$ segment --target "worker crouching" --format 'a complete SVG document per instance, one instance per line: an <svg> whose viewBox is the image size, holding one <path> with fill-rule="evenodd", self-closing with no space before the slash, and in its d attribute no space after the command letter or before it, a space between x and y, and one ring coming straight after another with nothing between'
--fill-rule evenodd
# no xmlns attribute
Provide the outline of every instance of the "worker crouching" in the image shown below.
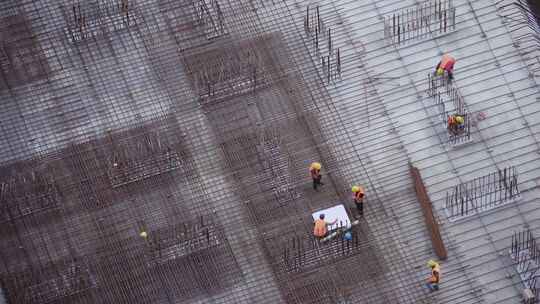
<svg viewBox="0 0 540 304"><path fill-rule="evenodd" d="M321 182L322 176L320 172L321 168L321 164L317 162L313 162L310 166L309 170L310 172L311 177L313 181L313 189L316 190L319 185L325 185Z"/></svg>
<svg viewBox="0 0 540 304"><path fill-rule="evenodd" d="M426 286L431 290L429 291L435 291L439 290L440 276L441 276L440 267L439 263L435 262L434 260L430 260L427 264L431 269L431 275L427 280Z"/></svg>
<svg viewBox="0 0 540 304"><path fill-rule="evenodd" d="M359 216L363 216L364 195L364 191L363 187L359 186L353 186L351 190L352 190L353 196L353 200L355 204L358 211Z"/></svg>
<svg viewBox="0 0 540 304"><path fill-rule="evenodd" d="M447 127L449 132L455 135L461 134L465 129L465 120L463 116L456 114L448 116L448 125Z"/></svg>
<svg viewBox="0 0 540 304"><path fill-rule="evenodd" d="M325 220L325 216L324 214L320 214L318 219L314 222L314 229L313 233L316 238L322 239L327 236L328 232L328 227L326 226L333 225L337 222L337 218L334 222L330 223L326 221Z"/></svg>

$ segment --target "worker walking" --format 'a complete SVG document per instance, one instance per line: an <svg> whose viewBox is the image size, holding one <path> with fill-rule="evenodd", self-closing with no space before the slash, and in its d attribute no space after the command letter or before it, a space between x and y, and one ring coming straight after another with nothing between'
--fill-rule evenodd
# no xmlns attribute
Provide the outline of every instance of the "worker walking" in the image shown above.
<svg viewBox="0 0 540 304"><path fill-rule="evenodd" d="M460 133L464 130L465 125L464 123L465 121L463 116L456 114L448 116L448 131L456 135Z"/></svg>
<svg viewBox="0 0 540 304"><path fill-rule="evenodd" d="M327 225L334 225L337 221L337 217L334 222L330 223L325 221L325 215L321 213L319 216L319 220L318 218L314 223L314 233L313 231L314 236L320 239L324 238L327 235L328 231Z"/></svg>
<svg viewBox="0 0 540 304"><path fill-rule="evenodd" d="M435 291L439 290L440 277L441 275L440 268L440 264L433 260L429 260L427 264L431 269L431 275L427 280L426 286L431 290L429 291Z"/></svg>
<svg viewBox="0 0 540 304"><path fill-rule="evenodd" d="M359 216L363 217L363 209L364 201L363 203L364 197L364 191L363 187L355 185L355 186L352 187L353 199L359 214Z"/></svg>
<svg viewBox="0 0 540 304"><path fill-rule="evenodd" d="M313 162L310 166L309 170L310 172L311 177L313 181L313 189L316 190L318 185L325 185L321 182L322 176L320 172L321 168L321 164L317 162Z"/></svg>
<svg viewBox="0 0 540 304"><path fill-rule="evenodd" d="M450 55L448 54L444 54L441 59L441 60L437 65L435 70L435 74L438 76L442 76L444 74L445 70L448 74L449 79L452 80L453 78L453 70L456 59Z"/></svg>

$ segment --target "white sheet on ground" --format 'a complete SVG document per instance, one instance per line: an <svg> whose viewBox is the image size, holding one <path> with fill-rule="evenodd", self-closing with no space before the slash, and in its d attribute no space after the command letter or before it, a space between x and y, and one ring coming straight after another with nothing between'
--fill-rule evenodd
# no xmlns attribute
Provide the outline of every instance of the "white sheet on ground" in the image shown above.
<svg viewBox="0 0 540 304"><path fill-rule="evenodd" d="M325 221L330 223L337 219L337 223L329 227L329 231L340 227L341 226L346 226L351 227L351 221L349 217L343 204L340 204L335 206L325 209L317 211L312 214L313 220L319 219L319 216L321 213L325 215Z"/></svg>

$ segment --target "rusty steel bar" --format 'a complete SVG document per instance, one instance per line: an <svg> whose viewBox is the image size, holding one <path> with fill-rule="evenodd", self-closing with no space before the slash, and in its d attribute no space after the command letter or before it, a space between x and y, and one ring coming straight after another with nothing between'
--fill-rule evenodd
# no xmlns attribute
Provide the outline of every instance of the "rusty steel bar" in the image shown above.
<svg viewBox="0 0 540 304"><path fill-rule="evenodd" d="M439 225L435 218L433 214L432 205L426 190L419 171L416 167L409 163L410 171L413 181L415 191L423 212L426 225L430 235L432 243L433 248L435 252L439 259L444 260L447 258L447 252L439 230Z"/></svg>

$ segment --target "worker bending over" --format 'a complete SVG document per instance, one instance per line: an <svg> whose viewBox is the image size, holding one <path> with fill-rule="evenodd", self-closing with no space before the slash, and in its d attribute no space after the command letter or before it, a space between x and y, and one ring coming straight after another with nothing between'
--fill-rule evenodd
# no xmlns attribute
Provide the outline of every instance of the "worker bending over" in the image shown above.
<svg viewBox="0 0 540 304"><path fill-rule="evenodd" d="M364 191L363 187L355 185L355 186L352 187L353 199L359 214L359 216L363 216L363 207L364 201L363 203L364 197Z"/></svg>
<svg viewBox="0 0 540 304"><path fill-rule="evenodd" d="M316 190L318 185L325 185L321 182L322 176L320 172L321 168L321 164L317 162L313 162L310 166L309 170L310 172L311 177L313 181L313 189Z"/></svg>
<svg viewBox="0 0 540 304"><path fill-rule="evenodd" d="M464 117L460 115L456 114L448 116L448 131L456 135L462 132L463 131L465 126L464 121Z"/></svg>
<svg viewBox="0 0 540 304"><path fill-rule="evenodd" d="M327 222L324 220L325 216L324 214L320 214L318 219L314 222L314 236L320 239L324 238L327 235L328 231L327 226L330 225L334 225L337 221L337 217L335 221L331 223Z"/></svg>
<svg viewBox="0 0 540 304"><path fill-rule="evenodd" d="M448 54L444 54L441 59L441 60L437 65L435 70L435 74L438 76L443 76L445 71L448 73L448 77L452 80L453 78L453 70L456 59L452 57L452 56Z"/></svg>
<svg viewBox="0 0 540 304"><path fill-rule="evenodd" d="M435 291L439 290L440 276L441 276L440 267L439 263L433 260L429 260L427 264L431 269L431 275L427 280L426 286L431 290L429 291Z"/></svg>

